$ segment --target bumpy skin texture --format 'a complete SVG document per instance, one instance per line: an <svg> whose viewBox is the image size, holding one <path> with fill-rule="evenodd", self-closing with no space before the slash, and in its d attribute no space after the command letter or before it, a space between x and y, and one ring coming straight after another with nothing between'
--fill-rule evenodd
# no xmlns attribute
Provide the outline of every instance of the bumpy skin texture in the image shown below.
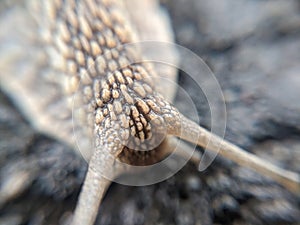
<svg viewBox="0 0 300 225"><path fill-rule="evenodd" d="M134 46L127 47L123 45L139 40L135 37L120 1L106 1L98 2L90 1L78 3L67 1L58 5L47 6L50 28L46 32L52 29L57 35L53 43L52 35L49 39L53 47L50 56L54 62L60 56L61 62L56 67L59 71L66 74L65 93L71 95L77 94L78 98L74 109L75 126L87 127L85 138L93 137L92 143L96 142L96 146L102 146L113 141L115 145L112 153L116 156L123 150L121 146L116 147L118 142L123 145L136 146L149 150L155 147L157 135L153 135L153 127L161 128L164 122L163 115L172 114L171 106L162 99L155 91L154 85L151 81L153 71L140 63L131 64L142 60ZM150 141L147 145L142 145L146 138Z"/></svg>
<svg viewBox="0 0 300 225"><path fill-rule="evenodd" d="M148 150L157 149L165 130L165 120L178 114L176 110L159 95L155 92L154 85L151 81L153 72L150 67L147 67L140 63L142 60L137 49L133 46L128 47L124 45L138 40L130 26L129 21L126 17L120 1L102 1L97 4L93 1L79 2L67 1L46 5L47 20L48 26L42 26L44 40L50 47L48 56L53 63L52 67L64 75L65 81L58 83L65 97L76 95L73 111L73 120L76 131L78 127L80 139L85 141L90 138L91 145L78 145L84 149L89 149L93 151L86 179L81 193L72 224L93 224L97 214L97 210L109 182L101 176L113 170L115 160L119 158L126 162L141 160L140 164L145 164L149 158L153 161L153 157L148 157ZM138 147L145 152L129 151ZM131 161L133 155L137 157ZM119 168L115 168L118 175ZM154 155L159 156L156 150Z"/></svg>
<svg viewBox="0 0 300 225"><path fill-rule="evenodd" d="M166 132L165 121L171 126L172 116L177 115L177 110L164 100L155 90L155 75L151 65L142 64L142 58L139 49L135 46L123 46L139 40L122 1L106 0L100 1L69 1L29 1L12 9L17 18L9 18L12 23L16 20L26 20L28 26L15 32L23 40L12 40L13 45L11 49L1 45L7 52L11 52L11 58L5 58L0 65L6 73L2 73L0 77L5 91L13 98L28 117L36 128L65 142L74 147L78 146L87 160L91 158L86 181L75 214L73 224L92 224L95 218L102 197L110 182L100 176L113 170L114 160L119 159L124 162L142 165L156 162L162 159L164 154L159 146L163 140ZM0 39L7 39L6 34L12 33L12 26L3 26L7 32L1 33ZM17 66L24 64L29 67L22 72L12 70L12 65ZM135 151L136 147L152 151ZM26 57L26 49L34 53ZM124 168L115 168L117 174ZM73 127L75 132L75 140L73 140Z"/></svg>
<svg viewBox="0 0 300 225"><path fill-rule="evenodd" d="M90 158L92 151L88 151L87 139L93 138L88 144L101 140L96 135L102 136L105 128L105 139L109 138L109 129L118 130L118 141L133 147L148 138L147 145L157 146L161 140L156 140L152 132L156 126L158 134L164 132L159 130L164 120L161 115L171 110L171 106L162 99L155 91L156 81L154 72L151 66L138 63L129 65L133 62L140 62L142 58L135 46L124 46L124 44L134 42L139 40L122 1L107 0L103 1L69 1L29 1L25 6L16 7L16 11L25 7L28 14L19 18L28 20L28 29L19 29L19 35L24 37L24 43L20 42L18 51L12 58L22 60L26 57L19 52L26 50L30 46L35 46L36 57L28 57L34 70L25 70L23 74L0 74L3 86L20 106L38 129L57 138L75 147L72 129L74 125L76 139L80 149L87 149L82 152L86 159ZM19 75L26 84L17 81ZM149 149L149 146L141 145L142 149ZM126 161L127 154L123 153L122 158ZM3 62L4 71L10 71L6 67ZM20 99L20 94L29 97ZM142 161L146 158L143 152ZM43 51L39 50L40 46L43 46ZM97 146L104 143L96 143Z"/></svg>

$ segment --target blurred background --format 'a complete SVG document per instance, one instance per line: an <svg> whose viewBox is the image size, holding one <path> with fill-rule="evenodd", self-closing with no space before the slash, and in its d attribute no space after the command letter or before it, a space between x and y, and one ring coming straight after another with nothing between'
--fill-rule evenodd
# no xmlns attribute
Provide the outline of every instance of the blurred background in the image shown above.
<svg viewBox="0 0 300 225"><path fill-rule="evenodd" d="M224 93L227 110L227 122L226 139L282 167L300 173L300 1L293 0L162 0L161 5L170 15L177 43L190 49L204 59L216 76ZM190 163L172 178L158 184L145 187L130 187L114 184L110 187L101 207L97 224L116 224L120 225L145 224L207 225L212 224L277 224L300 224L300 197L292 194L271 180L222 158L218 157L208 169L201 173ZM33 130L30 125L5 94L0 89L0 225L21 225L63 224L74 208L87 165L81 157L73 153L68 147ZM179 83L192 97L196 105L203 126L210 127L210 113L206 100L202 97L193 81L180 73ZM186 114L190 113L178 94L175 104ZM1 195L6 190L17 194L10 197Z"/></svg>

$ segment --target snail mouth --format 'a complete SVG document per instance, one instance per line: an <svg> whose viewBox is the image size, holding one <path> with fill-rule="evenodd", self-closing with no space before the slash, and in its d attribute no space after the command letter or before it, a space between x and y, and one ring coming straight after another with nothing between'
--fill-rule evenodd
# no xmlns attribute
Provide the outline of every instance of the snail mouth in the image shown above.
<svg viewBox="0 0 300 225"><path fill-rule="evenodd" d="M160 162L165 159L167 155L165 147L166 147L166 139L164 139L157 147L147 150L138 150L130 148L125 146L122 151L118 156L118 159L123 163L125 163L134 166L147 166L155 164Z"/></svg>

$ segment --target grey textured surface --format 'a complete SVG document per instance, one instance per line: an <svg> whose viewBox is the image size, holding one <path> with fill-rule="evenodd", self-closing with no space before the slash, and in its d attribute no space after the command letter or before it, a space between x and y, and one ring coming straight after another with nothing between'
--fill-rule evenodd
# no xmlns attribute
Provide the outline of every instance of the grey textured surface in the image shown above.
<svg viewBox="0 0 300 225"><path fill-rule="evenodd" d="M238 2L234 0L219 1L191 0L163 1L170 13L178 43L191 49L205 60L214 72L220 83L225 95L228 116L226 138L231 141L285 168L300 172L300 102L298 98L300 94L299 66L300 56L300 4L296 1L277 0L273 1L244 0ZM113 184L106 195L98 217L98 224L178 224L182 225L197 224L300 224L300 199L273 182L247 169L237 166L229 161L218 158L205 172L199 173L194 166L188 165L175 176L161 183L145 187L129 187ZM0 210L0 224L62 224L74 208L87 165L82 159L65 146L34 131L11 103L7 97L0 94L0 182L2 186L13 178L26 174L28 178L24 185L19 185L20 194L9 200ZM206 102L190 79L182 75L179 80L179 84L192 95L204 125L209 126L209 112ZM188 113L178 95L176 104L183 112Z"/></svg>

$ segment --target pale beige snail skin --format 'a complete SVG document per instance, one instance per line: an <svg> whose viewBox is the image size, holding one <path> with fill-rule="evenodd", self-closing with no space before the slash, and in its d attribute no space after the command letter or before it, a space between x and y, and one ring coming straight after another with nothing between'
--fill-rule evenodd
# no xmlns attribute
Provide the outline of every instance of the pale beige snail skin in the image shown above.
<svg viewBox="0 0 300 225"><path fill-rule="evenodd" d="M77 148L73 135L73 125L81 133L76 138L83 142L91 136L95 149L86 150L85 156L89 161L89 168L71 224L92 225L95 221L101 200L111 182L100 175L115 170L117 175L122 173L122 168L114 168L114 162L119 161L141 165L146 165L160 160L172 151L172 135L204 147L208 146L211 151L218 151L223 156L243 166L247 166L277 181L291 191L299 192L299 175L279 168L223 140L207 131L185 117L164 98L172 99L173 91L163 98L157 91L159 87L155 79L155 67L141 63L129 65L131 61L142 60L147 53L134 48L127 49L124 44L141 40L146 32L131 8L152 11L158 7L156 1L146 1L151 10L140 5L133 0L124 2L117 0L88 0L84 1L66 0L41 1L29 0L10 6L10 13L2 15L0 39L0 79L1 87L19 107L35 128L70 145L75 149ZM155 150L142 153L126 148L127 144L139 145L150 148L156 143L154 131L159 134L165 131L168 135L162 144L155 148ZM158 34L160 41L170 41L168 34ZM154 30L159 31L168 25L155 25ZM72 122L72 109L80 115ZM73 105L74 94L79 98L79 104ZM143 143L147 140L148 145Z"/></svg>

